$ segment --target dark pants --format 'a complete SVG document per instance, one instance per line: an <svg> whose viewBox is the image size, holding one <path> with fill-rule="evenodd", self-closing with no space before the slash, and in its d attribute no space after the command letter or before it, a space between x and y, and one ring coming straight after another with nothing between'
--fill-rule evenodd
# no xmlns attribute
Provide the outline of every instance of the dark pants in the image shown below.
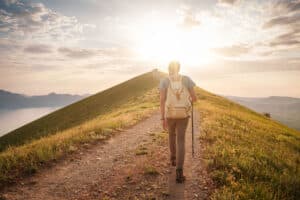
<svg viewBox="0 0 300 200"><path fill-rule="evenodd" d="M181 119L175 119L167 118L167 122L169 135L170 158L171 159L176 157L176 168L183 168L184 161L185 155L185 133L188 125L189 119L189 117Z"/></svg>

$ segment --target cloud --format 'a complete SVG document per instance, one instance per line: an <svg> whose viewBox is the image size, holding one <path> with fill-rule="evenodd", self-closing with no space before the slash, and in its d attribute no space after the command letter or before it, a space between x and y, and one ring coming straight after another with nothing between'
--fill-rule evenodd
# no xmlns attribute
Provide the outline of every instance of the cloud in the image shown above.
<svg viewBox="0 0 300 200"><path fill-rule="evenodd" d="M276 16L276 15L281 14L286 14L296 12L300 10L300 1L298 0L279 0L281 1L276 1L272 3L272 14Z"/></svg>
<svg viewBox="0 0 300 200"><path fill-rule="evenodd" d="M289 39L291 40L277 41L272 41L270 44L270 46L282 46L280 45L285 46L299 45L300 43L300 41L299 40Z"/></svg>
<svg viewBox="0 0 300 200"><path fill-rule="evenodd" d="M5 38L0 38L0 53L1 55L5 53L5 52L8 53L8 52L10 53L21 48L22 48L22 46L14 41L14 40L9 39Z"/></svg>
<svg viewBox="0 0 300 200"><path fill-rule="evenodd" d="M274 46L295 46L300 44L300 29L296 29L286 33L282 34L273 39L269 44L269 45L273 47Z"/></svg>
<svg viewBox="0 0 300 200"><path fill-rule="evenodd" d="M211 64L204 65L203 67L194 69L201 73L203 78L206 77L215 77L219 75L246 74L250 73L267 72L272 72L295 71L300 71L300 58L295 57L293 58L277 58L265 60L253 59L255 60L241 60L225 59L219 62Z"/></svg>
<svg viewBox="0 0 300 200"><path fill-rule="evenodd" d="M108 59L129 59L134 58L135 54L131 49L127 48L117 47L119 48L106 48L90 49L86 49L74 47L75 48L65 47L61 47L57 49L57 51L65 56L72 58L78 59L82 58L86 58L96 56L98 56L105 60Z"/></svg>
<svg viewBox="0 0 300 200"><path fill-rule="evenodd" d="M280 26L297 25L298 27L300 19L300 14L296 14L298 15L286 16L282 16L273 18L266 22L263 26L264 29L271 28L275 26Z"/></svg>
<svg viewBox="0 0 300 200"><path fill-rule="evenodd" d="M1 20L0 22L2 26L2 30L4 28L10 33L20 31L25 32L34 31L39 28L43 25L42 16L47 14L47 11L43 4L31 4L27 2L25 3L17 1L5 1L1 0L0 6L1 6L0 18Z"/></svg>
<svg viewBox="0 0 300 200"><path fill-rule="evenodd" d="M36 54L42 54L51 53L52 51L52 47L48 45L42 44L37 44L35 45L26 46L28 47L24 48L24 52L26 52Z"/></svg>
<svg viewBox="0 0 300 200"><path fill-rule="evenodd" d="M268 21L264 23L263 28L264 29L278 28L280 32L284 32L272 39L268 44L271 47L283 46L290 47L298 46L300 43L300 28L299 30L300 24L300 0L291 0L289 1L280 1L272 2L271 5L271 16L275 16L268 20Z"/></svg>
<svg viewBox="0 0 300 200"><path fill-rule="evenodd" d="M188 30L201 25L201 23L200 21L190 7L184 6L182 8L177 11L181 17L181 23L180 21L179 26L180 28Z"/></svg>
<svg viewBox="0 0 300 200"><path fill-rule="evenodd" d="M251 51L251 47L250 47L246 45L234 45L227 47L217 48L213 49L213 51L220 55L228 57L242 56L241 55L249 53Z"/></svg>
<svg viewBox="0 0 300 200"><path fill-rule="evenodd" d="M288 11L292 12L295 11L299 11L300 9L300 1L298 0L286 1L287 0L283 1L280 1L279 5L280 5Z"/></svg>
<svg viewBox="0 0 300 200"><path fill-rule="evenodd" d="M223 4L227 4L232 5L238 2L240 0L219 0L219 3Z"/></svg>
<svg viewBox="0 0 300 200"><path fill-rule="evenodd" d="M58 48L58 52L59 52L68 57L78 59L91 57L96 55L98 53L94 50L86 49L74 48L60 47L62 48Z"/></svg>
<svg viewBox="0 0 300 200"><path fill-rule="evenodd" d="M281 26L295 27L299 27L300 15L300 0L281 0L279 1L272 1L270 5L269 6L270 8L265 12L270 12L271 18L270 18L263 24L263 28L266 29Z"/></svg>
<svg viewBox="0 0 300 200"><path fill-rule="evenodd" d="M117 47L119 48L106 48L98 49L98 53L103 56L114 57L123 58L121 57L127 58L134 57L135 55L134 51L129 48L121 47Z"/></svg>
<svg viewBox="0 0 300 200"><path fill-rule="evenodd" d="M75 17L68 17L58 13L46 7L41 3L32 3L28 1L10 0L0 0L0 26L1 36L13 38L21 38L30 37L30 39L39 38L39 39L44 38L59 40L62 40L66 38L71 39L79 36L82 32L83 25L79 23Z"/></svg>

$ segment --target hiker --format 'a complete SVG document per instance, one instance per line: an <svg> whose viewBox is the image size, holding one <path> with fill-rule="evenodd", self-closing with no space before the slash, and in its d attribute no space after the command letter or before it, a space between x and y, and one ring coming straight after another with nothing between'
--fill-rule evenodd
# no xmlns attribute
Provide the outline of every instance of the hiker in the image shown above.
<svg viewBox="0 0 300 200"><path fill-rule="evenodd" d="M160 89L160 103L161 117L162 125L164 130L168 130L169 138L170 157L170 161L172 166L176 166L176 182L181 183L185 181L185 177L183 174L183 167L185 155L185 134L187 127L189 119L191 116L190 112L191 110L191 104L197 100L193 87L196 85L193 80L187 76L179 74L180 67L180 63L177 61L173 61L169 63L168 69L169 73L168 77L161 79L159 87Z"/></svg>

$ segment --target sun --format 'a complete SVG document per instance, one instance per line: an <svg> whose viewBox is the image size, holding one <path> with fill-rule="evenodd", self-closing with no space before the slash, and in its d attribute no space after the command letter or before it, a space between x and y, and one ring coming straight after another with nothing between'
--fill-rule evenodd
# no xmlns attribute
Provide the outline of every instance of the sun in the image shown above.
<svg viewBox="0 0 300 200"><path fill-rule="evenodd" d="M171 60L178 60L182 63L186 65L194 66L198 66L203 64L207 64L213 61L215 55L211 52L211 48L215 45L214 40L214 34L211 34L211 31L206 29L201 28L196 28L188 30L181 29L177 26L166 26L157 22L144 29L139 41L135 49L137 53L142 59L154 61L164 64L169 62Z"/></svg>

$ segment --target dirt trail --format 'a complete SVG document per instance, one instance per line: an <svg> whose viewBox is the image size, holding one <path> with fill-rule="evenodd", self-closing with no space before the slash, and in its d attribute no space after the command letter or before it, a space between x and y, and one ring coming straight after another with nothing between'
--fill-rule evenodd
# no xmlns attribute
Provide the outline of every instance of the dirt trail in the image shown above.
<svg viewBox="0 0 300 200"><path fill-rule="evenodd" d="M17 184L4 189L1 193L3 199L42 199L46 200L51 199L174 199L178 200L183 199L207 199L212 189L212 182L209 178L201 162L201 146L198 139L199 133L199 112L194 112L195 122L194 126L195 134L195 157L192 159L191 150L191 120L186 135L186 154L184 166L184 172L187 179L184 184L177 184L175 181L175 167L170 166L167 133L162 132L160 121L160 115L157 110L153 115L127 130L121 131L105 142L99 142L95 144L88 144L77 153L70 156L51 167L43 169L33 176L28 178L25 178Z"/></svg>
<svg viewBox="0 0 300 200"><path fill-rule="evenodd" d="M201 148L198 137L201 133L200 130L199 112L194 113L194 157L192 157L192 147L191 120L189 121L189 125L186 134L186 150L184 166L184 172L187 179L184 184L176 184L175 179L176 174L175 169L171 171L173 172L169 176L169 187L170 199L208 199L210 190L212 190L212 182L209 178L204 167L201 162Z"/></svg>

